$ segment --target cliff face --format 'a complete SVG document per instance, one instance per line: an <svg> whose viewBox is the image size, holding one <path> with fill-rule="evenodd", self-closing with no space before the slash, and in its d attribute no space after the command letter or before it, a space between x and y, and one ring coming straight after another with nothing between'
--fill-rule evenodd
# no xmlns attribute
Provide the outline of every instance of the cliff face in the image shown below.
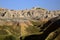
<svg viewBox="0 0 60 40"><path fill-rule="evenodd" d="M47 23L46 25L48 24L49 25L48 22L49 20L53 19L53 21L52 22L54 22L54 19L53 18L58 17L59 16L60 17L60 10L56 10L56 11L48 11L48 10L42 8L32 8L32 9L29 9L29 10L27 9L26 10L9 10L9 9L0 8L0 30L2 30L2 29L8 32L8 35L14 34L13 35L17 36L17 37L26 36L26 35L32 35L32 34L40 34L44 32L38 32L42 30L40 28L45 28L44 24L45 25L45 23ZM46 40L49 38L48 36ZM58 18L59 20L60 18ZM59 23L58 23L59 24ZM47 28L46 28L47 29ZM44 30L45 30L45 29ZM56 39L57 39L57 38Z"/></svg>

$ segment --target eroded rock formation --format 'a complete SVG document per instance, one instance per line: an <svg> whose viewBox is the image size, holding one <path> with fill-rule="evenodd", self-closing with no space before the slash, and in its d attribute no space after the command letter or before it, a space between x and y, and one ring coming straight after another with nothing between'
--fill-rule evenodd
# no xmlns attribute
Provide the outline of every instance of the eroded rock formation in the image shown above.
<svg viewBox="0 0 60 40"><path fill-rule="evenodd" d="M60 30L59 29L60 29L60 10L56 10L56 11L48 11L49 10L43 9L43 8L33 8L28 10L28 9L27 10L9 10L9 9L0 8L0 30L5 30L8 33L8 35L14 35L14 36L17 36L18 38L24 39L24 40L28 40L31 39L31 40L37 40L38 39L38 40L53 40L54 39L54 40L59 40L59 38L60 36L57 35L58 34L60 35ZM27 37L25 37L26 35ZM31 37L33 37L31 38ZM54 35L55 35L55 36ZM51 37L52 36L52 37ZM24 37L25 37L25 38ZM28 39L27 39L28 38ZM33 38L33 39L32 39Z"/></svg>

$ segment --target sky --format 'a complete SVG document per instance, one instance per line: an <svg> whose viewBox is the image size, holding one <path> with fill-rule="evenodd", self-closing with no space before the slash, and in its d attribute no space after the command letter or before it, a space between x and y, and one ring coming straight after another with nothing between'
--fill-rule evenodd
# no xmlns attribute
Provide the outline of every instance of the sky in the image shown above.
<svg viewBox="0 0 60 40"><path fill-rule="evenodd" d="M0 0L0 8L4 8L17 10L18 10L31 9L33 7L39 7L44 8L48 10L60 10L60 0Z"/></svg>

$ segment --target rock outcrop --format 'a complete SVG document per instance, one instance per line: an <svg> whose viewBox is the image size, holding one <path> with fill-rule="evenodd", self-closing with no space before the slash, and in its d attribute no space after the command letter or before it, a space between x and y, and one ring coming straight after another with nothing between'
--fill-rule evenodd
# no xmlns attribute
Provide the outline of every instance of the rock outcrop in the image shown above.
<svg viewBox="0 0 60 40"><path fill-rule="evenodd" d="M17 38L20 38L24 40L28 40L31 39L31 40L35 40L36 37L36 40L38 39L38 40L53 40L54 39L54 40L59 40L59 38L60 36L57 35L58 34L60 35L60 30L59 30L60 29L60 25L59 24L60 24L60 10L56 10L56 11L50 11L42 8L33 8L28 10L27 8L26 10L9 10L9 9L0 8L0 30L3 30L6 31L8 33L8 35L14 35L14 36L17 36ZM25 36L27 36L26 38ZM33 37L34 39L32 39ZM32 37L32 38L29 37ZM56 35L54 36L54 35ZM29 38L27 39L27 38ZM30 35L30 36L29 36ZM25 38L24 37L25 37Z"/></svg>
<svg viewBox="0 0 60 40"><path fill-rule="evenodd" d="M28 10L11 10L0 8L0 18L2 19L6 18L4 19L35 19L33 20L37 19L35 20L41 19L45 19L43 18L47 19L45 18L51 19L52 18L60 15L60 11L59 10L57 11L50 11L40 8L35 8Z"/></svg>
<svg viewBox="0 0 60 40"><path fill-rule="evenodd" d="M43 30L39 32L44 32L41 34L36 34L30 35L25 37L24 40L30 40L28 39L33 40L60 40L60 16L56 17L51 19L41 27L39 28ZM48 25L47 26L47 24L48 24Z"/></svg>

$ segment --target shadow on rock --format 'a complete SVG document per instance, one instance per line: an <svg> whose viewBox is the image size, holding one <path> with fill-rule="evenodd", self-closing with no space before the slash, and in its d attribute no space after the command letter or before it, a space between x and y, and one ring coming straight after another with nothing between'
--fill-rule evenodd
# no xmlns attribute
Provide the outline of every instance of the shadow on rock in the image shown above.
<svg viewBox="0 0 60 40"><path fill-rule="evenodd" d="M40 28L44 30L43 31L44 33L40 35L32 35L26 36L23 40L45 40L48 35L52 32L59 28L60 28L60 16L53 18L48 21L48 22L43 25L44 26ZM21 40L22 40L22 38L21 36Z"/></svg>

